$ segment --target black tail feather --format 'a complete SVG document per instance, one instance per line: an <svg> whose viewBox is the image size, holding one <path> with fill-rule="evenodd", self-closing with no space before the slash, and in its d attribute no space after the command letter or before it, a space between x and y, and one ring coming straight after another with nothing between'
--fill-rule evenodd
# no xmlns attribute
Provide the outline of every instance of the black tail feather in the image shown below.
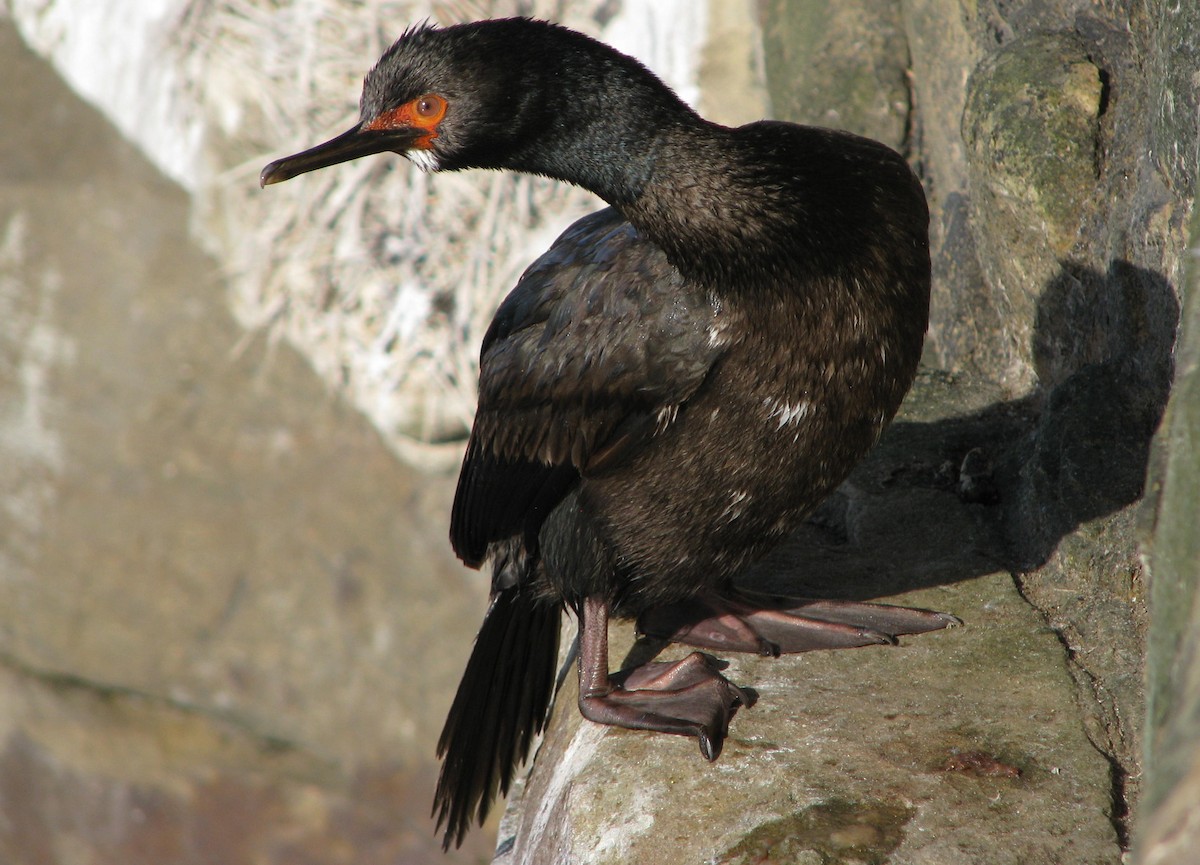
<svg viewBox="0 0 1200 865"><path fill-rule="evenodd" d="M444 824L443 848L460 845L474 818L483 823L497 794L506 795L518 764L524 762L534 736L543 729L554 690L561 614L558 605L530 598L530 591L515 586L496 592L480 630L439 741L436 753L444 759L432 807L439 830Z"/></svg>

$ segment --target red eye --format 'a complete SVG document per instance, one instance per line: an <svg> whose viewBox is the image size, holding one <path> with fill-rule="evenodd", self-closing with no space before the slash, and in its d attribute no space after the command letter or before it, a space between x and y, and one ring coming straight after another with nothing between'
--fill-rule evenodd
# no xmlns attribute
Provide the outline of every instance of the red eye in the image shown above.
<svg viewBox="0 0 1200 865"><path fill-rule="evenodd" d="M435 94L430 94L413 101L414 109L417 116L426 120L432 120L439 119L446 109L446 103L443 98Z"/></svg>

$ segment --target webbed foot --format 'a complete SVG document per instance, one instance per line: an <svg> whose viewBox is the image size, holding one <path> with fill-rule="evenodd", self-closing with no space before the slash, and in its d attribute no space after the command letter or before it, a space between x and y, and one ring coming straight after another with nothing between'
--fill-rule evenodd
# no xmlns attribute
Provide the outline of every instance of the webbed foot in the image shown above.
<svg viewBox="0 0 1200 865"><path fill-rule="evenodd" d="M637 621L638 631L647 636L704 648L778 656L782 653L795 653L821 649L851 648L877 644L895 644L897 636L922 633L963 624L956 616L927 610L864 602L796 598L739 591L733 596L701 595L680 603L652 609L642 614Z"/></svg>
<svg viewBox="0 0 1200 865"><path fill-rule="evenodd" d="M622 727L697 737L701 752L706 759L712 761L720 754L730 721L739 706L753 704L755 698L752 693L729 682L721 673L722 662L706 654L695 652L676 662L653 662L609 675L607 691L592 693L580 692L579 705L582 715L594 722Z"/></svg>

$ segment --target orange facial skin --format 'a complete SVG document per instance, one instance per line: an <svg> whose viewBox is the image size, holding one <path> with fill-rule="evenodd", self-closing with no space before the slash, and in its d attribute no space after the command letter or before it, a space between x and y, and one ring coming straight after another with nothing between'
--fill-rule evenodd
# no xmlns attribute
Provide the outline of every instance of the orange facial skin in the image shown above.
<svg viewBox="0 0 1200 865"><path fill-rule="evenodd" d="M436 94L426 94L380 114L364 126L365 130L379 131L403 128L418 129L426 131L414 143L414 147L427 150L432 148L432 142L437 136L437 127L447 112L448 104L444 98Z"/></svg>

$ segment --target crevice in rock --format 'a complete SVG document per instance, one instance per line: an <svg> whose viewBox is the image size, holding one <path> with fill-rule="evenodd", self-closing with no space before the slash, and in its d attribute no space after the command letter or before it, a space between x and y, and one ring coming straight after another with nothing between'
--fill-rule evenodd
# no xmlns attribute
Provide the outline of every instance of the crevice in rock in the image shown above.
<svg viewBox="0 0 1200 865"><path fill-rule="evenodd" d="M1102 120L1107 113L1111 96L1111 86L1110 73L1094 59L1089 57L1097 66L1100 84L1100 91L1097 112L1097 121Z"/></svg>
<svg viewBox="0 0 1200 865"><path fill-rule="evenodd" d="M1025 588L1020 572L1012 572L1015 589L1023 600L1037 612L1049 631L1053 633L1063 648L1066 669L1075 685L1075 698L1084 732L1092 746L1109 766L1111 806L1108 816L1123 854L1130 850L1132 812L1128 787L1129 771L1120 759L1101 693L1105 689L1097 677L1080 662L1078 655L1063 629L1052 624L1048 613L1031 599Z"/></svg>

